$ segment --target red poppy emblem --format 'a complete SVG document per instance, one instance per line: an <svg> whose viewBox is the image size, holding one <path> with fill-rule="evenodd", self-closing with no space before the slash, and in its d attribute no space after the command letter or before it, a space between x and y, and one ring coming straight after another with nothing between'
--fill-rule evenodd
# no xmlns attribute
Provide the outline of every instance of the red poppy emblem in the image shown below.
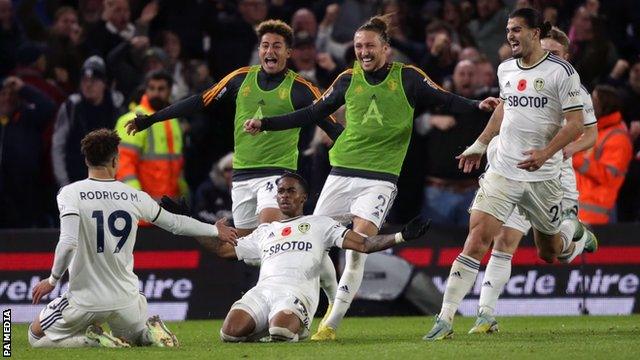
<svg viewBox="0 0 640 360"><path fill-rule="evenodd" d="M526 89L527 83L525 79L520 79L518 83L517 88L518 91L524 91Z"/></svg>
<svg viewBox="0 0 640 360"><path fill-rule="evenodd" d="M285 228L284 228L281 233L281 235L287 237L285 236L289 236L291 234L291 230L292 230L290 226Z"/></svg>

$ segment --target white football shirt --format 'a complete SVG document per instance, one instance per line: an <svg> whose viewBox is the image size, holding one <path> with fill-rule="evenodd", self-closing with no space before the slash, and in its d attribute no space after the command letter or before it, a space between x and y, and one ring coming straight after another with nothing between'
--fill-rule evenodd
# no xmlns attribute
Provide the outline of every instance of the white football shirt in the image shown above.
<svg viewBox="0 0 640 360"><path fill-rule="evenodd" d="M139 288L138 278L133 271L134 261L133 252L139 220L151 222L176 234L199 236L212 236L215 232L214 225L204 224L185 216L172 214L164 210L147 194L116 180L85 179L63 187L57 197L61 220L67 216L80 216L76 251L69 269L69 300L76 306L89 311L116 310L128 306L137 299Z"/></svg>
<svg viewBox="0 0 640 360"><path fill-rule="evenodd" d="M249 235L238 240L238 244L235 249L238 259L253 263L257 262L261 263L260 273L258 284L263 285L273 284L280 287L287 286L292 287L292 292L297 293L310 311L315 311L319 297L319 276L321 264L326 251L333 246L341 247L343 239L348 230L341 224L326 216L310 215L261 225Z"/></svg>
<svg viewBox="0 0 640 360"><path fill-rule="evenodd" d="M509 59L499 65L497 73L500 86L500 95L504 102L504 115L497 144L496 155L490 159L491 169L507 178L520 181L542 181L559 177L562 158L562 152L555 153L539 170L531 172L517 168L517 164L529 157L522 152L529 150L545 148L562 127L565 113L583 108L579 76L571 64L547 52L540 61L529 67L523 67L519 59Z"/></svg>

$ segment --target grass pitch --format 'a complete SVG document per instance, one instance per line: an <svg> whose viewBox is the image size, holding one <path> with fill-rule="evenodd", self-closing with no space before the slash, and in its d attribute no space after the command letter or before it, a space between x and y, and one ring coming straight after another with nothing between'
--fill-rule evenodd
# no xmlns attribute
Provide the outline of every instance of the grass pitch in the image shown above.
<svg viewBox="0 0 640 360"><path fill-rule="evenodd" d="M27 326L14 324L12 331L12 357L19 359L53 360L58 359L156 359L234 359L238 358L259 359L369 359L448 359L452 358L485 359L640 359L640 316L609 317L588 316L584 317L517 317L499 318L501 333L489 335L471 335L465 334L476 319L458 317L453 328L456 332L453 339L429 344L421 339L434 323L432 317L347 318L341 327L337 341L320 343L308 341L296 344L222 344L217 336L222 321L188 321L168 324L180 340L182 347L175 349L143 348L121 349L30 349L26 336Z"/></svg>

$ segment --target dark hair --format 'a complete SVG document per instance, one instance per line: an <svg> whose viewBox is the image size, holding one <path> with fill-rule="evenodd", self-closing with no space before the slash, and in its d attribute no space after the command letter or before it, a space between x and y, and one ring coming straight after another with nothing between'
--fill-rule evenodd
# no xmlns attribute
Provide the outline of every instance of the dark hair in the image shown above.
<svg viewBox="0 0 640 360"><path fill-rule="evenodd" d="M69 6L62 6L56 10L54 14L54 22L57 22L61 16L62 16L67 13L71 12L72 13L77 17L77 12L73 7Z"/></svg>
<svg viewBox="0 0 640 360"><path fill-rule="evenodd" d="M157 70L151 72L146 75L144 85L145 83L145 88L151 80L163 80L167 82L169 88L171 88L173 84L173 77L165 70Z"/></svg>
<svg viewBox="0 0 640 360"><path fill-rule="evenodd" d="M385 43L389 43L390 38L387 32L389 24L389 14L385 15L375 16L371 18L364 24L357 29L356 32L365 31L371 31L376 33L380 36L381 40Z"/></svg>
<svg viewBox="0 0 640 360"><path fill-rule="evenodd" d="M541 37L541 39L548 38L553 40L561 44L565 51L566 52L570 51L569 50L570 41L568 37L565 32L554 26L553 26L545 37Z"/></svg>
<svg viewBox="0 0 640 360"><path fill-rule="evenodd" d="M81 141L81 151L90 166L98 166L106 164L109 161L118 153L118 146L121 139L114 130L103 128L88 133Z"/></svg>
<svg viewBox="0 0 640 360"><path fill-rule="evenodd" d="M426 33L429 34L444 31L450 36L452 35L452 30L450 26L446 22L439 20L434 20L429 23L426 28Z"/></svg>
<svg viewBox="0 0 640 360"><path fill-rule="evenodd" d="M294 172L285 171L284 174L279 177L276 181L276 185L279 185L280 181L284 179L285 178L292 178L297 180L303 189L306 194L309 194L309 186L306 180L300 175Z"/></svg>
<svg viewBox="0 0 640 360"><path fill-rule="evenodd" d="M283 21L279 20L267 20L260 23L256 30L259 40L264 35L268 33L273 33L281 36L284 38L287 48L291 48L293 41L293 31L291 27Z"/></svg>
<svg viewBox="0 0 640 360"><path fill-rule="evenodd" d="M519 17L523 19L529 28L538 28L540 31L540 39L547 37L549 31L552 27L551 23L547 21L543 21L543 18L540 12L532 8L521 8L517 9L510 13L509 18Z"/></svg>
<svg viewBox="0 0 640 360"><path fill-rule="evenodd" d="M616 88L609 85L597 85L593 92L597 94L600 110L600 116L608 115L615 112L620 111L622 107L621 95Z"/></svg>

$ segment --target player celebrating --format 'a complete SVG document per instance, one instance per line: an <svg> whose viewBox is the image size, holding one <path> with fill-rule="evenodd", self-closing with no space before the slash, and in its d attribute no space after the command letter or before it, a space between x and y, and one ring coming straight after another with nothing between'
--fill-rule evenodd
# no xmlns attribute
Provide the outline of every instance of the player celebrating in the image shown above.
<svg viewBox="0 0 640 360"><path fill-rule="evenodd" d="M127 132L133 134L149 127L154 123L191 114L207 106L213 106L226 98L235 100L235 118L232 199L233 222L240 236L247 235L261 223L279 220L282 216L275 200L275 181L285 170L296 171L298 162L298 148L299 130L265 133L258 137L252 137L244 133L242 128L244 120L251 117L259 118L287 113L311 104L320 94L316 88L297 74L285 67L291 52L292 30L287 24L278 20L266 20L257 27L257 33L260 39L259 48L259 56L261 65L241 68L229 74L210 89L201 94L190 97L149 116L140 115L126 124ZM319 119L318 124L332 137L336 137L342 127L327 119Z"/></svg>
<svg viewBox="0 0 640 360"><path fill-rule="evenodd" d="M277 180L277 202L286 219L258 226L254 232L238 241L235 247L229 243L223 243L211 238L201 242L210 250L225 258L235 258L253 263L257 260L262 263L258 283L239 300L233 304L220 331L221 340L228 342L256 341L268 335L272 341L297 341L306 338L319 300L319 281L320 265L328 249L333 246L368 253L383 250L401 242L415 239L423 235L428 228L428 223L416 218L406 225L400 233L365 237L348 229L329 217L316 215L302 216L303 205L308 195L308 186L303 178L293 173L286 173Z"/></svg>
<svg viewBox="0 0 640 360"><path fill-rule="evenodd" d="M574 219L562 220L561 202L563 195L559 179L562 160L562 149L583 132L582 102L579 76L569 63L543 50L540 41L552 26L548 23L543 24L539 12L528 7L511 12L507 25L507 36L514 58L505 61L498 67L498 76L503 102L498 106L478 140L458 156L460 168L467 172L480 166L480 160L491 139L499 133L494 154L488 157L490 166L480 181L480 187L472 205L469 232L462 252L453 262L445 291L442 308L434 326L424 339L429 341L446 339L453 335L452 324L455 313L461 301L474 284L481 260L490 246L493 239L517 205L532 225L539 256L545 261L551 263L557 258L571 258L582 252L583 248L595 250L595 238Z"/></svg>
<svg viewBox="0 0 640 360"><path fill-rule="evenodd" d="M492 253L486 268L479 301L478 318L469 333L489 333L498 331L498 324L493 315L498 298L511 275L511 259L524 235L528 233L531 227L530 223L517 211L513 211L494 239ZM572 164L572 157L575 153L589 149L595 144L598 132L591 97L586 88L582 87L581 97L583 102L584 134L577 140L566 146L563 150L564 160L561 166L560 182L562 187L563 195L561 204L563 218L577 217L578 203L578 194L575 175ZM545 38L540 41L543 49L560 58L565 60L569 59L569 39L566 34L554 26ZM557 259L562 262L570 263L578 253L576 252L570 257ZM492 153L495 149L496 137L490 144L488 153ZM587 247L584 251L592 251Z"/></svg>
<svg viewBox="0 0 640 360"><path fill-rule="evenodd" d="M336 217L353 216L353 230L365 237L377 234L395 197L397 180L408 147L412 129L414 108L419 105L442 105L450 111L464 113L480 109L490 111L498 103L498 99L489 98L481 102L467 99L447 92L436 86L424 72L413 66L386 62L389 39L385 18L374 17L356 31L354 38L354 47L357 60L353 67L340 74L318 103L287 115L248 120L245 124L245 131L255 134L262 130L280 130L293 128L329 115L346 103L346 127L330 151L331 172L325 184L313 214ZM345 269L340 281L333 307L329 309L312 340L335 340L335 333L362 281L366 255L352 251L347 251Z"/></svg>
<svg viewBox="0 0 640 360"><path fill-rule="evenodd" d="M60 239L56 248L54 262L50 277L37 284L33 290L33 303L37 304L43 296L51 292L69 267L69 290L60 297L50 302L29 327L28 338L32 347L81 347L88 346L129 347L129 344L173 347L179 345L176 338L156 315L146 321L147 303L145 298L138 290L138 278L133 272L133 252L139 220L144 220L179 235L202 236L218 236L224 241L235 243L236 230L223 226L220 221L216 226L165 211L146 194L114 179L118 163L118 147L120 139L114 131L101 128L86 135L81 142L81 149L89 170L89 179L76 182L62 188L57 198L61 222ZM109 324L113 335L103 331L101 327L94 325L105 322Z"/></svg>

